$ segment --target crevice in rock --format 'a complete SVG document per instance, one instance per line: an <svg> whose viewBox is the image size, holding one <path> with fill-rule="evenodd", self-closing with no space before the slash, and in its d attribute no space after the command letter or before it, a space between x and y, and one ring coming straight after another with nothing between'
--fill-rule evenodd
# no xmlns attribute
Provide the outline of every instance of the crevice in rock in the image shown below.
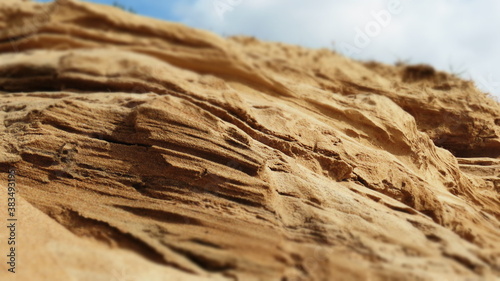
<svg viewBox="0 0 500 281"><path fill-rule="evenodd" d="M162 210L160 210L145 208L134 207L122 205L113 205L116 207L123 210L133 214L139 216L150 219L153 219L161 222L173 224L182 224L189 225L204 226L203 222L198 219L186 215L182 215L178 213L174 213Z"/></svg>
<svg viewBox="0 0 500 281"><path fill-rule="evenodd" d="M121 248L127 249L136 252L151 261L160 264L170 265L165 260L163 256L152 247L143 241L135 237L128 233L124 233L118 229L105 222L85 217L81 215L77 212L72 210L67 209L58 214L53 217L54 219L76 235L83 237L91 237L95 239L111 246L116 244Z"/></svg>
<svg viewBox="0 0 500 281"><path fill-rule="evenodd" d="M465 257L460 256L456 254L443 253L443 256L453 260L457 262L463 266L471 271L475 272L479 269L478 265L477 265Z"/></svg>
<svg viewBox="0 0 500 281"><path fill-rule="evenodd" d="M196 252L181 248L181 247L169 245L165 245L170 249L175 252L187 258L199 267L203 269L208 272L217 273L221 273L227 271L232 270L237 268L237 266L234 262L213 258L209 254L205 254L201 252Z"/></svg>

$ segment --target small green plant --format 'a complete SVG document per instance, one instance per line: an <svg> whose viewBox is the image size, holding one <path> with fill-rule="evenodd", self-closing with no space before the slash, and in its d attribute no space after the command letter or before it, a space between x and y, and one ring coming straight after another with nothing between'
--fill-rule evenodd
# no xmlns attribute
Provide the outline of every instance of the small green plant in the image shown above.
<svg viewBox="0 0 500 281"><path fill-rule="evenodd" d="M456 77L462 77L463 74L467 73L467 69L462 65L457 68L452 64L450 64L449 67L449 72Z"/></svg>
<svg viewBox="0 0 500 281"><path fill-rule="evenodd" d="M136 12L133 8L124 6L123 4L119 3L116 1L114 1L112 5L113 6L121 9L132 13L136 13Z"/></svg>

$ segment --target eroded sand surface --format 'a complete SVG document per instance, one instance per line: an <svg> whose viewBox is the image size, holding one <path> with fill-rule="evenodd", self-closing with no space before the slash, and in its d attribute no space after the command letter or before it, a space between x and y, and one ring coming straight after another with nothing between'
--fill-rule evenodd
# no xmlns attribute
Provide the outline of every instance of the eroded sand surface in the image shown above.
<svg viewBox="0 0 500 281"><path fill-rule="evenodd" d="M9 168L17 169L19 232L18 271L14 278L1 260L0 280L282 280L498 280L500 276L500 106L467 82L424 66L392 66L354 61L327 50L316 50L240 37L225 39L201 30L129 14L116 8L74 1L40 4L17 0L0 1L0 168L4 187ZM8 245L0 243L1 257ZM1 230L0 241L5 241L7 233ZM7 214L2 206L2 224Z"/></svg>

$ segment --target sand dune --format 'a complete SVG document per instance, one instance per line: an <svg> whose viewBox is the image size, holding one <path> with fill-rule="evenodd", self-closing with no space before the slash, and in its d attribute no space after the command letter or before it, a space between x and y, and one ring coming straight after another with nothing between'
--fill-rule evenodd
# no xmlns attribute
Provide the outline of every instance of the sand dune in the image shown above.
<svg viewBox="0 0 500 281"><path fill-rule="evenodd" d="M500 105L475 88L473 84L427 66L388 65L355 61L325 49L317 50L241 37L222 38L209 32L130 14L117 8L69 0L46 4L17 0L0 1L0 169L5 187L9 169L16 169L18 233L16 274L7 271L7 243L0 242L0 280L339 280L498 280L500 273ZM2 223L7 216L4 198L0 210ZM5 241L9 235L2 226L0 241Z"/></svg>

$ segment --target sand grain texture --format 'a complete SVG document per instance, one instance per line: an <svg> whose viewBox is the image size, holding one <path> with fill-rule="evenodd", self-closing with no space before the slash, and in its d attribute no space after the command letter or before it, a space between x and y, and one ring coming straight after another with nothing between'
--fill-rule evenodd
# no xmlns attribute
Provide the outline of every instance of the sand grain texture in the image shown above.
<svg viewBox="0 0 500 281"><path fill-rule="evenodd" d="M6 263L0 262L0 280L34 280L33 276L53 280L496 280L500 277L500 105L476 89L473 84L425 66L395 66L354 61L328 50L313 50L277 43L268 43L245 37L222 38L208 32L130 14L115 8L75 1L57 1L51 5L17 0L0 1L0 171L6 176L10 167L17 169L19 228L19 263L15 277L6 272Z"/></svg>

